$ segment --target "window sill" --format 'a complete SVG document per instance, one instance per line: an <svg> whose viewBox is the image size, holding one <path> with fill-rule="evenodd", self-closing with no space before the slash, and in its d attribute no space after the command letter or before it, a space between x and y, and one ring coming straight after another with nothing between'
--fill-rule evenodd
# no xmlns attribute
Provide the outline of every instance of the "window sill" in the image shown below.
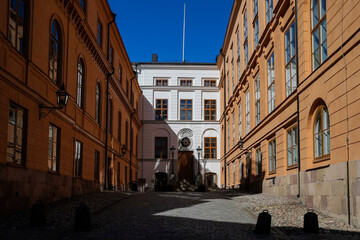
<svg viewBox="0 0 360 240"><path fill-rule="evenodd" d="M10 162L6 162L6 165L13 167L19 168L26 169L26 166L23 165Z"/></svg>
<svg viewBox="0 0 360 240"><path fill-rule="evenodd" d="M59 175L61 174L57 171L49 170L49 168L47 172L51 174L58 175Z"/></svg>
<svg viewBox="0 0 360 240"><path fill-rule="evenodd" d="M298 168L298 164L296 164L294 165L289 166L288 165L287 170L292 170Z"/></svg>
<svg viewBox="0 0 360 240"><path fill-rule="evenodd" d="M268 171L270 172L267 174L272 175L276 174L276 170L272 171Z"/></svg>
<svg viewBox="0 0 360 240"><path fill-rule="evenodd" d="M330 160L330 155L328 154L329 155L322 156L315 159L314 159L313 163L317 163L325 161Z"/></svg>

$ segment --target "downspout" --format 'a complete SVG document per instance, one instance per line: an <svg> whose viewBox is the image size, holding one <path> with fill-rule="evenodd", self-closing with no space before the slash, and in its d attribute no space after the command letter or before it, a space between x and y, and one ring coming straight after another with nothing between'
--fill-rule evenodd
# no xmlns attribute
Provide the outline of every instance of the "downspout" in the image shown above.
<svg viewBox="0 0 360 240"><path fill-rule="evenodd" d="M347 210L348 218L348 223L350 226L351 222L351 212L350 203L351 205L350 198L350 176L349 167L350 169L349 162L350 162L349 155L349 121L348 104L348 100L347 79L347 65L344 54L343 47L343 5L343 0L342 0L341 17L342 24L341 25L341 52L345 67L344 66L345 77L344 86L345 84L345 89L346 109L346 149L347 165L346 163L347 179L346 183L347 185L347 198L348 212Z"/></svg>
<svg viewBox="0 0 360 240"><path fill-rule="evenodd" d="M131 183L132 181L132 156L133 140L132 122L133 116L136 112L136 109L134 109L130 115L130 146L129 155L130 153L129 160L129 166L130 174L129 172L130 182L128 183L133 184ZM133 98L132 87L133 84L132 83L135 78L137 73L135 71L134 74L134 78L133 76L130 80L130 100L131 108L133 108L134 100Z"/></svg>
<svg viewBox="0 0 360 240"><path fill-rule="evenodd" d="M108 176L109 169L108 168L108 150L107 152L108 146L108 132L109 128L108 123L109 118L108 114L109 110L108 108L109 100L109 81L110 77L114 74L114 69L112 66L112 72L107 75L106 80L106 109L105 126L106 124L105 131L105 168L104 175L105 189L108 190L109 181ZM113 17L113 20L108 23L107 26L107 58L109 62L109 52L110 38L109 40L110 34L110 25L115 22L116 14L112 13Z"/></svg>
<svg viewBox="0 0 360 240"><path fill-rule="evenodd" d="M223 53L223 48L220 49L220 54L223 58L224 70L224 75L223 73L224 79L223 83L224 89L224 93L223 97L224 105L224 142L223 140L224 146L224 188L226 189L227 184L226 181L226 138L226 118L225 114L226 108L226 71L225 56Z"/></svg>
<svg viewBox="0 0 360 240"><path fill-rule="evenodd" d="M298 163L298 191L297 198L300 198L301 194L300 179L301 166L300 165L300 126L299 106L299 94L297 91L297 133L298 131L297 138L297 143L298 149L297 153ZM298 55L299 57L298 50L298 17L297 4L297 0L295 0L295 26L296 30L295 33L296 61L296 70L297 86L299 86L299 66Z"/></svg>

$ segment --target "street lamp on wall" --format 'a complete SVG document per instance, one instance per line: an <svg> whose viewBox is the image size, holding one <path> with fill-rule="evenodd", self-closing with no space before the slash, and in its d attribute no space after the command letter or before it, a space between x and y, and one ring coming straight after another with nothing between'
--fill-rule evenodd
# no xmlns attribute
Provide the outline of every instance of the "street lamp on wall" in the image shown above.
<svg viewBox="0 0 360 240"><path fill-rule="evenodd" d="M200 146L198 146L196 150L197 150L198 156L198 173L200 176L200 157L202 150Z"/></svg>
<svg viewBox="0 0 360 240"><path fill-rule="evenodd" d="M172 157L172 174L174 174L174 156L175 148L173 145L170 149Z"/></svg>
<svg viewBox="0 0 360 240"><path fill-rule="evenodd" d="M69 95L66 91L63 83L60 87L60 89L56 92L57 98L57 104L60 106L56 107L52 107L46 106L42 104L39 104L39 121L41 118L45 118L50 112L57 110L55 109L61 109L67 104ZM48 112L46 113L41 110L44 109L48 109Z"/></svg>

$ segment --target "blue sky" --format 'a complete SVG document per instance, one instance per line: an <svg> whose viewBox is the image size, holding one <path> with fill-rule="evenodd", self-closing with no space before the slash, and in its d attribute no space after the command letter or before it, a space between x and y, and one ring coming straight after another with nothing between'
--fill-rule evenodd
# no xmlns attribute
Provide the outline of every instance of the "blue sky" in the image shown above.
<svg viewBox="0 0 360 240"><path fill-rule="evenodd" d="M215 62L216 55L218 55L223 42L230 13L232 8L233 0L108 0L112 11L117 14L116 21L118 27L131 61L134 62L147 62L151 61L151 54L157 53L160 62L182 62L182 56L183 23L184 5L186 1L186 23L185 46L185 62Z"/></svg>

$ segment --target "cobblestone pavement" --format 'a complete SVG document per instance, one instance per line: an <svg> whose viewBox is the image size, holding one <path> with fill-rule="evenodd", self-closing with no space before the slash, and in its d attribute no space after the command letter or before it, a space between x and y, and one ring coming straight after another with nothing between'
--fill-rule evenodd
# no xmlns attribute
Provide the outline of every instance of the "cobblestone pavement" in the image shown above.
<svg viewBox="0 0 360 240"><path fill-rule="evenodd" d="M306 210L301 205L277 196L264 194L246 195L235 192L222 192L158 192L136 193L100 193L85 196L82 200L97 211L93 209L92 224L92 230L88 232L73 232L73 213L64 213L75 211L70 205L78 206L74 204L74 200L66 200L71 203L54 204L56 210L64 214L57 215L57 224L48 224L48 227L40 229L31 229L14 220L12 225L0 224L0 239L218 239L293 239L297 240L310 239L360 239L359 229L352 228L340 223L329 217L319 214L319 221L321 229L319 234L305 234L302 230L302 218ZM255 226L257 216L264 208L268 209L272 217L272 226L271 235L267 236L256 235L253 231ZM102 210L104 206L112 205ZM98 203L103 203L100 207Z"/></svg>

